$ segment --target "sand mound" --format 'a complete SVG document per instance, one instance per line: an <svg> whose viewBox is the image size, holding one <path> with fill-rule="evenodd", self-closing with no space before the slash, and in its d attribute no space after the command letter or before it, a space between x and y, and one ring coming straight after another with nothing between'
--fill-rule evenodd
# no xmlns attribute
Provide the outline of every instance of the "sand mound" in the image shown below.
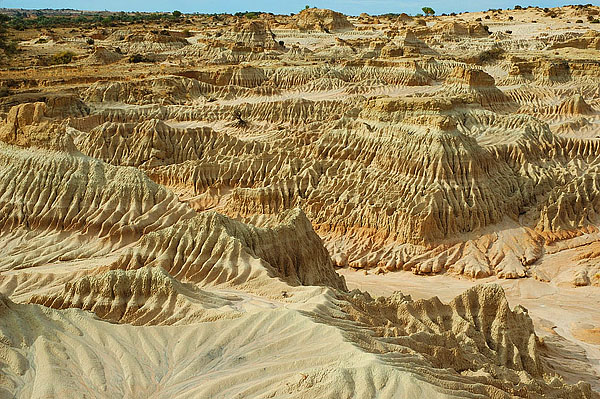
<svg viewBox="0 0 600 399"><path fill-rule="evenodd" d="M102 65L106 65L111 64L117 62L123 58L123 55L103 47L97 46L94 50L93 54L90 55L85 61L86 63L94 65L98 64Z"/></svg>
<svg viewBox="0 0 600 399"><path fill-rule="evenodd" d="M264 276L281 278L291 285L325 285L341 289L345 287L344 281L334 272L330 258L306 217L299 209L280 213L280 223L271 228L259 228L238 222L213 212L204 213L156 233L145 235L135 249L129 251L111 266L111 268L135 269L145 266L152 267L159 266L164 268L177 279L206 285L227 284L239 285ZM255 286L260 288L261 283L255 282Z"/></svg>
<svg viewBox="0 0 600 399"><path fill-rule="evenodd" d="M451 40L458 37L469 37L480 38L489 36L490 32L485 26L480 23L474 22L462 22L453 21L449 22L437 22L431 29L432 34L442 35L447 40Z"/></svg>
<svg viewBox="0 0 600 399"><path fill-rule="evenodd" d="M92 129L80 147L81 151L94 157L116 165L152 167L201 159L213 143L222 142L225 146L237 144L235 139L219 135L210 128L204 128L182 129L172 128L162 121L154 118L144 122L136 124L124 124L107 122Z"/></svg>
<svg viewBox="0 0 600 399"><path fill-rule="evenodd" d="M189 45L189 42L184 38L167 30L155 31L141 31L119 30L110 34L106 40L112 45L120 48L123 52L130 53L157 53L177 50Z"/></svg>
<svg viewBox="0 0 600 399"><path fill-rule="evenodd" d="M542 367L538 352L539 343L526 309L518 307L512 312L501 288L495 285L487 286L480 285L469 290L457 297L447 305L443 304L436 298L414 302L399 293L391 297L385 297L374 300L367 297L365 302L358 301L347 311L351 316L368 325L373 326L379 336L388 337L408 337L406 341L400 339L399 341L422 353L438 368L453 368L460 372L467 370L476 371L489 364L499 366L498 370L491 371L491 375L513 374L501 378L508 380L519 379L517 372L524 371L536 378L542 376ZM452 342L446 342L445 332L454 335Z"/></svg>
<svg viewBox="0 0 600 399"><path fill-rule="evenodd" d="M348 302L340 305L347 317L372 331L372 338L359 343L364 350L382 354L392 352L400 354L395 358L387 360L392 364L404 364L412 362L423 370L432 366L436 371L435 377L445 389L459 390L490 397L503 395L503 391L518 395L514 384L522 384L522 392L531 395L544 395L544 391L553 394L580 397L588 395L584 384L577 388L566 386L560 388L554 383L543 382L544 366L540 355L541 343L534 333L532 322L525 308L510 309L502 289L495 285L479 285L468 290L446 305L436 298L414 301L398 292L389 297L372 298L367 294L353 292L346 296ZM474 387L468 381L472 378L477 380L482 384Z"/></svg>
<svg viewBox="0 0 600 399"><path fill-rule="evenodd" d="M559 42L555 43L550 46L551 49L568 48L569 47L581 49L585 49L600 50L600 32L593 30L588 30L586 33L578 37L567 40L563 42Z"/></svg>
<svg viewBox="0 0 600 399"><path fill-rule="evenodd" d="M496 87L494 78L482 70L476 69L472 69L461 67L456 67L452 74L447 78L445 83L449 86L447 92L451 95L458 95L465 94L474 98L470 101L476 102L489 109L501 109L505 107L511 107L511 99Z"/></svg>
<svg viewBox="0 0 600 399"><path fill-rule="evenodd" d="M245 23L241 23L233 27L231 31L227 33L224 39L229 40L236 43L240 42L247 46L254 49L259 48L274 50L280 50L284 48L275 39L275 35L264 21L250 21Z"/></svg>
<svg viewBox="0 0 600 399"><path fill-rule="evenodd" d="M98 317L112 322L125 323L136 325L168 325L203 321L234 317L238 314L223 308L232 304L226 298L204 292L191 285L182 284L159 267L145 267L132 271L114 270L82 277L65 285L63 293L47 296L34 296L28 301L56 309L77 308L94 312Z"/></svg>
<svg viewBox="0 0 600 399"><path fill-rule="evenodd" d="M568 63L563 61L557 62L545 62L539 65L537 69L538 69L537 74L538 75L537 79L540 83L545 84L562 84L571 81L572 77L570 67Z"/></svg>
<svg viewBox="0 0 600 399"><path fill-rule="evenodd" d="M294 16L294 22L297 28L301 30L308 31L313 30L325 32L333 32L349 30L354 28L354 27L343 14L327 9L308 8L301 11L301 12Z"/></svg>
<svg viewBox="0 0 600 399"><path fill-rule="evenodd" d="M424 55L436 55L436 52L431 49L424 41L420 40L412 29L407 28L390 36L393 37L392 43L388 44L386 48L382 49L381 56L382 58L386 58L400 55L404 55L406 56L423 54ZM394 48L401 49L401 53L399 50L393 50Z"/></svg>
<svg viewBox="0 0 600 399"><path fill-rule="evenodd" d="M97 82L89 86L83 93L83 99L87 102L119 102L139 104L184 104L192 99L200 96L200 84L198 81L183 77L170 76L154 78L145 81L141 84L138 82L122 82L118 81L108 82Z"/></svg>
<svg viewBox="0 0 600 399"><path fill-rule="evenodd" d="M0 127L0 141L10 144L27 147L31 146L69 151L76 150L72 141L65 131L65 125L53 122L46 116L51 114L46 103L40 102L36 103L27 103L15 106L10 110L2 127Z"/></svg>
<svg viewBox="0 0 600 399"><path fill-rule="evenodd" d="M567 98L566 98L559 103L542 108L537 108L535 111L531 110L531 113L546 115L578 116L579 115L594 115L596 112L585 100L580 94L576 94Z"/></svg>
<svg viewBox="0 0 600 399"><path fill-rule="evenodd" d="M4 237L4 256L1 261L1 269L20 268L40 265L58 260L85 258L113 250L137 240L142 234L167 226L184 217L190 217L193 211L180 203L172 193L150 181L142 172L131 169L112 167L89 157L68 155L60 152L18 150L13 147L2 146L0 162L1 209L0 229ZM65 238L64 233L72 234L72 241Z"/></svg>

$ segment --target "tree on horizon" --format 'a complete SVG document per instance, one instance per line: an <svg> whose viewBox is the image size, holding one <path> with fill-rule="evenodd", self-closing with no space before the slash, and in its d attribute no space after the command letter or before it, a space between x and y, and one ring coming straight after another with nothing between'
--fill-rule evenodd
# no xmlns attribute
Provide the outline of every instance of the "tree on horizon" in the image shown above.
<svg viewBox="0 0 600 399"><path fill-rule="evenodd" d="M430 7L423 7L422 10L425 15L430 16L434 15L435 13L435 11Z"/></svg>

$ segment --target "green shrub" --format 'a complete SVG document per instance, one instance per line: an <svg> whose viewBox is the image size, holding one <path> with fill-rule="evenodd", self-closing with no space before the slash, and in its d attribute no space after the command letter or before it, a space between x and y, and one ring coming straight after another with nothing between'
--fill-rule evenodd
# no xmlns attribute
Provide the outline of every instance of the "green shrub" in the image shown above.
<svg viewBox="0 0 600 399"><path fill-rule="evenodd" d="M76 54L72 52L68 51L64 51L53 55L50 60L50 65L54 65L67 64L71 63Z"/></svg>
<svg viewBox="0 0 600 399"><path fill-rule="evenodd" d="M128 61L131 63L150 63L154 61L151 59L141 54L133 54L129 56Z"/></svg>
<svg viewBox="0 0 600 399"><path fill-rule="evenodd" d="M3 37L0 37L0 49L4 50L5 55L12 55L16 54L18 50L18 46L16 41L12 40L8 40Z"/></svg>
<svg viewBox="0 0 600 399"><path fill-rule="evenodd" d="M423 7L422 10L425 15L430 16L434 15L435 13L435 11L430 7Z"/></svg>

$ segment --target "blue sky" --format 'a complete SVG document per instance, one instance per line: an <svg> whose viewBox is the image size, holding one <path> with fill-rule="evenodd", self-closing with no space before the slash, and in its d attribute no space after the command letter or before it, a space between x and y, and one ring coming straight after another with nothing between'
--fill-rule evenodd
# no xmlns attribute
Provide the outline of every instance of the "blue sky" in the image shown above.
<svg viewBox="0 0 600 399"><path fill-rule="evenodd" d="M283 0L276 1L272 0L193 0L133 0L129 1L117 0L88 1L78 0L0 0L0 7L13 8L69 8L87 10L136 11L171 11L177 9L183 12L202 12L209 13L222 12L253 11L257 10L269 12L285 14L298 11L308 4L312 7L329 8L350 15L357 15L364 11L370 14L378 14L390 12L398 13L403 12L411 14L418 13L423 6L430 6L438 13L486 10L492 8L511 8L515 5L549 7L572 4L564 1L548 0L531 0L527 2L519 0L483 0L460 1L428 0L417 1L413 0L404 1L392 0ZM584 4L589 3L600 6L600 0L582 0L574 4Z"/></svg>

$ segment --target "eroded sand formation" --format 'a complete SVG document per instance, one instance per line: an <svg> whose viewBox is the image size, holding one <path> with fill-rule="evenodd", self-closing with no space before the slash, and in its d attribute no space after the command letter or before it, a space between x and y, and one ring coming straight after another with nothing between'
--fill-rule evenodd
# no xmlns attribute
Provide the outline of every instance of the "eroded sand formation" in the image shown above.
<svg viewBox="0 0 600 399"><path fill-rule="evenodd" d="M7 90L0 106L0 397L64 397L75 394L96 397L504 397L595 398L600 388L599 353L592 343L600 322L576 329L571 337L538 335L551 322L508 300L494 279L530 278L551 286L600 290L600 68L598 6L484 12L439 17L371 16L348 17L330 10L307 9L293 16L263 15L258 19L228 16L188 16L170 26L130 24L72 32L58 29L41 38L25 30L19 53L0 74L0 85ZM487 280L443 302L435 298L415 300L399 292L378 297L349 288L335 268L364 269L365 274L441 274ZM77 54L70 65L44 66L41 60L53 49L69 49Z"/></svg>

